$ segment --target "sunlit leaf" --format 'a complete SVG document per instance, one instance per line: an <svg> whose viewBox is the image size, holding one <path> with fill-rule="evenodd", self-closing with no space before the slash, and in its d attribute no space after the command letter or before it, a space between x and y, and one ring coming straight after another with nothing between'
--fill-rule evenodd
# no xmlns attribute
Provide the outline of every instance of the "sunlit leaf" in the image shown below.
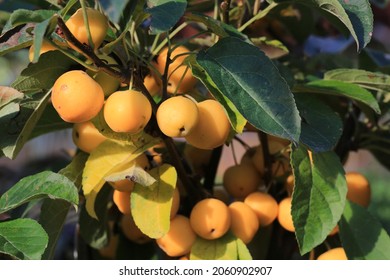
<svg viewBox="0 0 390 280"><path fill-rule="evenodd" d="M138 226L143 233L152 238L159 238L168 232L170 223L170 214L173 196L175 187L176 187L177 175L175 168L167 164L163 164L162 166L154 168L150 171L150 175L156 179L155 183L149 187L146 187L136 183L134 189L131 195L131 209L135 224Z"/></svg>
<svg viewBox="0 0 390 280"><path fill-rule="evenodd" d="M221 237L217 239L209 240L204 239L198 236L196 240L191 249L190 259L193 260L238 260L238 249L236 239L234 235L229 232Z"/></svg>

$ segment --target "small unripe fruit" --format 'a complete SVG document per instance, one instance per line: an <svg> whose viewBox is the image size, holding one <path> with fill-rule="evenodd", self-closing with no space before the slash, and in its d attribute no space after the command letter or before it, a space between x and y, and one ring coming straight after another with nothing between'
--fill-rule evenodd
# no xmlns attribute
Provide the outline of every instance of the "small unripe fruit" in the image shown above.
<svg viewBox="0 0 390 280"><path fill-rule="evenodd" d="M103 142L107 139L106 137L101 134L91 121L86 121L88 122L77 123L73 125L72 136L73 141L78 148L83 151L87 153L91 153L95 149Z"/></svg>
<svg viewBox="0 0 390 280"><path fill-rule="evenodd" d="M184 216L180 215L176 215L171 221L169 230L163 237L156 239L157 245L169 256L173 257L177 257L185 255L189 253L197 237L191 226L188 218Z"/></svg>
<svg viewBox="0 0 390 280"><path fill-rule="evenodd" d="M255 167L251 164L239 164L237 165L231 166L226 169L223 176L223 185L227 192L233 197L237 199L243 199L251 193L256 191L259 185L262 181L260 176L258 172Z"/></svg>
<svg viewBox="0 0 390 280"><path fill-rule="evenodd" d="M269 194L257 191L250 194L245 198L244 203L248 205L254 211L258 218L260 223L260 227L265 227L271 224L277 218L279 210L279 206L277 202L274 197Z"/></svg>
<svg viewBox="0 0 390 280"><path fill-rule="evenodd" d="M229 205L229 209L231 217L231 229L233 233L236 237L240 239L247 245L253 238L259 228L259 221L256 215L252 209L247 205L243 202L236 201Z"/></svg>
<svg viewBox="0 0 390 280"><path fill-rule="evenodd" d="M371 196L371 191L370 184L366 177L361 174L357 172L349 172L345 174L345 176L348 188L347 195L347 199L361 206L366 208L370 204Z"/></svg>
<svg viewBox="0 0 390 280"><path fill-rule="evenodd" d="M122 231L122 232L127 239L132 241L138 244L143 244L148 242L152 240L151 238L146 235L137 227L131 214L127 214L122 216L120 222L120 227Z"/></svg>
<svg viewBox="0 0 390 280"><path fill-rule="evenodd" d="M99 11L95 9L91 8L86 8L87 15L91 38L95 49L99 48L103 41L106 35L108 28L108 20L106 16ZM75 38L83 44L89 45L88 34L87 28L84 22L83 11L80 7L66 22L66 25ZM78 50L74 45L69 45L76 50Z"/></svg>
<svg viewBox="0 0 390 280"><path fill-rule="evenodd" d="M102 107L104 102L104 94L100 85L89 76L86 72L79 70L72 70L61 75L54 83L51 96L53 106L64 121L72 123L78 123L90 120L98 114Z"/></svg>
<svg viewBox="0 0 390 280"><path fill-rule="evenodd" d="M205 239L211 240L216 239L222 236L229 230L231 223L231 217L230 212L226 204L219 200L214 198L207 198L198 202L193 208L190 215L190 220L191 226L196 233L201 237Z"/></svg>
<svg viewBox="0 0 390 280"><path fill-rule="evenodd" d="M340 247L336 247L336 248L331 249L326 252L325 252L319 256L318 256L317 260L348 260L344 248Z"/></svg>
<svg viewBox="0 0 390 280"><path fill-rule="evenodd" d="M193 128L197 123L199 119L198 108L195 102L188 98L181 96L176 96L168 99L162 102L158 108L156 116L159 127L164 134L170 137L183 137L189 134Z"/></svg>
<svg viewBox="0 0 390 280"><path fill-rule="evenodd" d="M198 103L197 104L199 112L199 119L197 123L193 128L191 132L185 138L189 144L198 148L203 149L213 149L224 144L229 134L230 130L230 123L222 105L216 100L209 99Z"/></svg>
<svg viewBox="0 0 390 280"><path fill-rule="evenodd" d="M150 102L141 92L133 90L128 90L124 91L119 91L115 92L108 97L104 106L104 118L108 126L115 132L122 132L134 134L142 131L151 118L152 110Z"/></svg>
<svg viewBox="0 0 390 280"><path fill-rule="evenodd" d="M281 226L288 231L293 232L295 232L295 228L293 222L291 211L291 205L292 199L291 197L287 197L285 198L279 202L279 206L278 221Z"/></svg>

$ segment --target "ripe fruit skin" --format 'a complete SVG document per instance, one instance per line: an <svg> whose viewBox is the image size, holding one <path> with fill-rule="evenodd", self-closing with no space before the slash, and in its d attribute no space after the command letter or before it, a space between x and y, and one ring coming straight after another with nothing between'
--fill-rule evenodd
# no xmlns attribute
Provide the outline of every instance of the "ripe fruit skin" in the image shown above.
<svg viewBox="0 0 390 280"><path fill-rule="evenodd" d="M219 200L214 198L207 198L198 202L193 208L190 215L190 220L191 226L196 233L201 237L205 239L211 240L216 239L222 236L229 230L231 223L231 217L230 212L226 204Z"/></svg>
<svg viewBox="0 0 390 280"><path fill-rule="evenodd" d="M162 91L162 86L160 80L153 75L151 74L149 74L145 76L144 80L144 84L149 93L153 96L160 95L161 95Z"/></svg>
<svg viewBox="0 0 390 280"><path fill-rule="evenodd" d="M152 110L151 105L146 97L141 92L133 90L127 90L125 91L119 91L115 92L108 97L104 106L104 118L109 127L116 132L124 132L134 134L142 131L151 118Z"/></svg>
<svg viewBox="0 0 390 280"><path fill-rule="evenodd" d="M191 226L188 218L182 215L177 215L170 221L170 229L163 237L156 239L157 245L169 256L173 257L177 257L185 255L189 253L193 244L197 237Z"/></svg>
<svg viewBox="0 0 390 280"><path fill-rule="evenodd" d="M347 197L347 199L363 207L367 208L370 203L371 197L371 191L370 184L366 177L361 174L357 172L349 172L345 174L346 179L348 188Z"/></svg>
<svg viewBox="0 0 390 280"><path fill-rule="evenodd" d="M243 199L251 193L255 192L257 188L262 181L260 176L258 172L255 167L251 164L239 164L237 165L231 166L226 169L223 176L223 185L227 192L233 197L237 199Z"/></svg>
<svg viewBox="0 0 390 280"><path fill-rule="evenodd" d="M53 85L51 97L53 106L64 121L72 123L78 123L90 120L98 114L102 107L104 102L104 94L100 85L89 76L86 72L79 70L73 70L65 73L60 76Z"/></svg>
<svg viewBox="0 0 390 280"><path fill-rule="evenodd" d="M86 121L88 122L77 123L73 125L72 136L73 141L78 148L86 153L90 153L99 146L102 142L106 140L107 138L101 134L91 121Z"/></svg>
<svg viewBox="0 0 390 280"><path fill-rule="evenodd" d="M169 58L175 60L169 65L168 72L168 85L167 89L168 93L184 93L190 91L196 84L197 80L192 74L192 70L188 66L183 64L184 60L189 55L179 55L181 54L188 53L190 50L183 46L177 46L172 52ZM160 74L163 74L165 69L168 50L168 48L164 48L160 53L157 59L156 69L158 70Z"/></svg>
<svg viewBox="0 0 390 280"><path fill-rule="evenodd" d="M94 49L97 49L103 42L107 32L108 28L108 21L106 16L99 11L95 9L90 8L86 8L87 15L90 32L93 44L94 44ZM84 22L83 12L81 8L80 8L66 21L66 25L71 32L75 37L75 38L83 44L89 45L87 28ZM78 49L71 45L73 49L77 50Z"/></svg>
<svg viewBox="0 0 390 280"><path fill-rule="evenodd" d="M134 188L135 182L134 182L126 178L122 180L109 182L112 187L117 190L121 192L132 192ZM145 170L149 170L151 166L147 157L145 154L142 154L135 159L135 163L135 164ZM133 162L128 163L130 164L124 167L125 170L134 164Z"/></svg>
<svg viewBox="0 0 390 280"><path fill-rule="evenodd" d="M40 51L40 54L47 53L45 52L56 50L56 47L55 47L48 42L49 41L43 40L42 43ZM29 61L32 62L34 58L34 45L31 45L30 49L29 47Z"/></svg>
<svg viewBox="0 0 390 280"><path fill-rule="evenodd" d="M177 186L174 190L173 196L172 199L172 204L170 214L170 218L171 220L176 216L178 211L180 207L180 194L178 189Z"/></svg>
<svg viewBox="0 0 390 280"><path fill-rule="evenodd" d="M295 182L294 177L291 173L286 179L285 185L288 195L291 196L293 192Z"/></svg>
<svg viewBox="0 0 390 280"><path fill-rule="evenodd" d="M114 203L117 207L120 212L125 215L130 215L131 213L131 208L130 199L131 193L127 192L123 192L116 190L114 190L113 195L113 201Z"/></svg>
<svg viewBox="0 0 390 280"><path fill-rule="evenodd" d="M247 205L243 202L236 201L230 204L228 208L230 212L231 218L231 229L234 235L240 239L247 245L253 238L259 228L259 221L256 215L252 209Z"/></svg>
<svg viewBox="0 0 390 280"><path fill-rule="evenodd" d="M224 144L229 134L230 130L230 123L222 105L216 100L209 99L198 103L197 104L199 112L199 118L198 122L191 132L185 138L189 144L198 148L203 149L213 149Z"/></svg>
<svg viewBox="0 0 390 280"><path fill-rule="evenodd" d="M292 199L291 197L287 197L285 198L279 202L279 208L278 219L279 223L282 227L288 231L293 232L295 232L295 228L293 222L291 212L291 203Z"/></svg>
<svg viewBox="0 0 390 280"><path fill-rule="evenodd" d="M106 97L107 97L118 89L120 85L120 81L102 70L100 70L96 72L89 70L85 71L101 86ZM99 58L104 61L110 65L114 65L118 63L111 57L107 55L98 55Z"/></svg>
<svg viewBox="0 0 390 280"><path fill-rule="evenodd" d="M319 256L318 256L317 260L348 260L344 248L340 247L336 247L336 248L331 249L326 252L325 252Z"/></svg>
<svg viewBox="0 0 390 280"><path fill-rule="evenodd" d="M195 102L188 98L181 96L176 96L167 99L161 103L157 111L156 117L159 127L164 134L170 137L183 137L189 134L193 128L197 123L199 119L198 107Z"/></svg>
<svg viewBox="0 0 390 280"><path fill-rule="evenodd" d="M122 232L126 238L134 242L139 244L143 244L153 240L146 235L137 227L131 214L126 214L121 217L120 223L120 227L122 231Z"/></svg>
<svg viewBox="0 0 390 280"><path fill-rule="evenodd" d="M257 191L250 194L245 198L244 203L251 207L251 208L255 213L259 219L260 227L264 227L270 225L277 218L279 210L279 206L276 200L269 194Z"/></svg>

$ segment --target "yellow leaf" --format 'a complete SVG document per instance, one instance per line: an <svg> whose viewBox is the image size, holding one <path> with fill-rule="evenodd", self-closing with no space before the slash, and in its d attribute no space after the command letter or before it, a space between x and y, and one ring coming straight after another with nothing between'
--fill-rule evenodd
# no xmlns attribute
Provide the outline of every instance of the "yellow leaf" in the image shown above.
<svg viewBox="0 0 390 280"><path fill-rule="evenodd" d="M131 195L131 208L135 223L143 233L152 238L156 239L161 237L168 232L170 224L170 213L172 204L172 200L175 187L176 187L177 175L175 168L167 164L163 164L162 166L152 169L150 173L157 181L149 187L145 187L139 184L136 184Z"/></svg>
<svg viewBox="0 0 390 280"><path fill-rule="evenodd" d="M129 163L145 151L150 145L145 145L141 147L136 147L127 143L125 144L120 142L109 140L107 140L100 145L90 154L83 170L82 187L86 200L86 209L90 216L97 218L94 209L94 203L97 195L105 183L105 177L115 172L124 165Z"/></svg>
<svg viewBox="0 0 390 280"><path fill-rule="evenodd" d="M197 238L191 249L190 259L193 260L238 260L238 248L237 239L230 231L223 236L217 239L209 240L204 239L200 237Z"/></svg>

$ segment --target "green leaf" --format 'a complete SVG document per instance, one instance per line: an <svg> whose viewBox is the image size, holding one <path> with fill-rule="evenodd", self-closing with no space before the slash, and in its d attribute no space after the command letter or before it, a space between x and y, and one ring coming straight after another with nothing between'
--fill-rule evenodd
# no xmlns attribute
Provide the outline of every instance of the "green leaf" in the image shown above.
<svg viewBox="0 0 390 280"><path fill-rule="evenodd" d="M238 256L239 250L238 252L236 237L229 232L221 237L217 239L211 240L206 240L198 236L191 249L190 260L238 260Z"/></svg>
<svg viewBox="0 0 390 280"><path fill-rule="evenodd" d="M243 241L237 238L236 241L237 245L237 249L238 253L237 252L238 260L251 260L253 259L250 253L250 252L247 247Z"/></svg>
<svg viewBox="0 0 390 280"><path fill-rule="evenodd" d="M240 32L231 25L226 24L223 22L215 19L207 15L193 12L194 13L188 13L182 17L187 21L185 22L196 22L204 24L207 28L209 30L213 33L222 38L231 36L232 37L236 37L245 41L248 43L252 43L251 42L248 37L244 34Z"/></svg>
<svg viewBox="0 0 390 280"><path fill-rule="evenodd" d="M149 187L145 187L139 184L135 184L133 192L131 194L131 210L135 223L144 234L155 239L160 238L168 232L170 224L170 214L173 196L175 187L176 187L177 175L175 168L167 164L164 164L151 170L150 174L156 179L156 183Z"/></svg>
<svg viewBox="0 0 390 280"><path fill-rule="evenodd" d="M68 201L63 200L59 200L45 199L42 205L39 220L39 222L47 233L49 238L49 241L46 249L41 259L46 259L48 260L54 258L55 249L63 227L66 221L71 205ZM59 175L60 174L66 177L75 185L79 191L81 187L81 183L82 171L88 156L86 153L80 152L73 158L71 163L67 166L59 171Z"/></svg>
<svg viewBox="0 0 390 280"><path fill-rule="evenodd" d="M92 218L88 213L86 209L84 203L81 207L80 211L79 224L80 234L85 242L92 247L96 249L99 249L107 245L108 241L109 233L107 222L108 218L108 206L111 201L110 195L112 190L112 187L108 185L104 185L102 189L98 194L96 200L95 207L96 215L97 219Z"/></svg>
<svg viewBox="0 0 390 280"><path fill-rule="evenodd" d="M150 29L152 34L156 34L170 30L179 20L183 15L187 6L187 0L148 0L147 2L148 8L146 8L146 12L151 14L152 19Z"/></svg>
<svg viewBox="0 0 390 280"><path fill-rule="evenodd" d="M307 89L312 90L315 92L319 93L346 97L355 100L364 104L368 106L372 109L378 114L380 114L380 109L377 101L371 92L363 88L358 85L340 81L332 80L316 80L318 81L313 81L306 84Z"/></svg>
<svg viewBox="0 0 390 280"><path fill-rule="evenodd" d="M342 243L347 255L348 259L357 260L390 260L390 239L388 234L382 227L379 221L364 208L352 202L347 202L339 224L340 236Z"/></svg>
<svg viewBox="0 0 390 280"><path fill-rule="evenodd" d="M283 138L287 138L294 142L298 142L300 131L300 120L299 113L296 107L293 96L286 82L280 75L278 70L266 55L256 47L236 38L230 37L226 37L221 39L212 47L205 51L201 51L197 56L197 63L202 67L218 89L222 93L234 104L239 112L255 127L267 133ZM202 80L206 85L208 83Z"/></svg>
<svg viewBox="0 0 390 280"><path fill-rule="evenodd" d="M47 245L48 239L47 235L39 223L31 219L18 219L14 220L0 222L0 252L10 255L18 259L27 260L36 260L40 259Z"/></svg>
<svg viewBox="0 0 390 280"><path fill-rule="evenodd" d="M356 42L358 51L364 48L370 41L372 36L373 28L373 16L370 4L368 0L357 0L353 1L335 0L306 0L302 1L299 1L303 4L307 4L319 8L324 11L333 15L339 19L348 29L352 36Z"/></svg>
<svg viewBox="0 0 390 280"><path fill-rule="evenodd" d="M351 83L358 84L364 87L372 89L379 90L390 91L390 76L382 73L377 73L359 69L347 69L344 68L327 71L324 75L324 80L336 80Z"/></svg>
<svg viewBox="0 0 390 280"><path fill-rule="evenodd" d="M6 123L13 119L19 112L20 110L20 106L19 104L15 102L11 102L4 106L5 107L0 108L0 123Z"/></svg>
<svg viewBox="0 0 390 280"><path fill-rule="evenodd" d="M26 94L30 93L45 92L51 89L54 83L59 76L67 71L75 64L74 61L64 55L58 51L53 51L42 54L38 62L34 64L29 64L27 68L23 70L20 76L13 82L11 86L16 89Z"/></svg>
<svg viewBox="0 0 390 280"><path fill-rule="evenodd" d="M49 33L49 34L53 32L57 24L57 21L58 15L54 15L51 17L44 21L37 24L36 25L34 29L34 41L33 39L34 50L32 63L36 63L38 61L40 54L43 41L46 34Z"/></svg>
<svg viewBox="0 0 390 280"><path fill-rule="evenodd" d="M295 185L292 198L292 214L296 237L302 255L310 251L318 245L321 244L337 224L343 212L346 198L347 188L343 167L337 156L334 152L316 153L311 153L312 159L306 149L302 146L293 149L291 159L295 181Z"/></svg>
<svg viewBox="0 0 390 280"><path fill-rule="evenodd" d="M149 186L153 185L156 181L156 179L152 176L145 170L141 167L133 163L133 164L126 168L120 171L112 173L105 177L105 181L110 182L114 182L126 179L130 180L143 186Z"/></svg>
<svg viewBox="0 0 390 280"><path fill-rule="evenodd" d="M0 108L4 106L13 101L19 100L23 98L24 96L24 94L11 87L4 86L0 86Z"/></svg>
<svg viewBox="0 0 390 280"><path fill-rule="evenodd" d="M6 212L32 200L44 198L59 199L65 200L75 205L78 205L78 192L73 183L69 179L62 175L48 171L43 171L43 172L23 178L0 197L0 213Z"/></svg>
<svg viewBox="0 0 390 280"><path fill-rule="evenodd" d="M20 103L20 112L14 117L10 119L6 118L0 118L0 132L3 136L0 141L0 147L3 151L4 155L12 159L16 157L26 142L29 138L35 126L43 112L50 97L50 92L48 92L42 96L41 94L36 94L30 99L26 99Z"/></svg>
<svg viewBox="0 0 390 280"><path fill-rule="evenodd" d="M227 114L232 127L236 133L242 133L247 121L237 109L235 105L221 92L211 79L210 77L196 61L191 55L188 61L192 71L193 75L202 81L209 90L216 100L220 102L223 106Z"/></svg>
<svg viewBox="0 0 390 280"><path fill-rule="evenodd" d="M33 36L30 31L34 28L32 24L30 24L23 26L23 25L15 27L15 28L7 32L1 36L0 47L0 56L2 56L8 53L28 47L32 44Z"/></svg>
<svg viewBox="0 0 390 280"><path fill-rule="evenodd" d="M42 10L42 9L31 11L33 10L19 9L14 11L13 12L9 19L4 27L2 31L2 35L3 34L8 31L15 27L23 24L32 23L39 23L44 21L53 16L57 11L49 10Z"/></svg>
<svg viewBox="0 0 390 280"><path fill-rule="evenodd" d="M332 150L336 145L342 133L343 125L341 118L328 106L313 96L306 94L296 94L295 97L296 103L302 119L300 141L309 147L314 152L323 152Z"/></svg>

